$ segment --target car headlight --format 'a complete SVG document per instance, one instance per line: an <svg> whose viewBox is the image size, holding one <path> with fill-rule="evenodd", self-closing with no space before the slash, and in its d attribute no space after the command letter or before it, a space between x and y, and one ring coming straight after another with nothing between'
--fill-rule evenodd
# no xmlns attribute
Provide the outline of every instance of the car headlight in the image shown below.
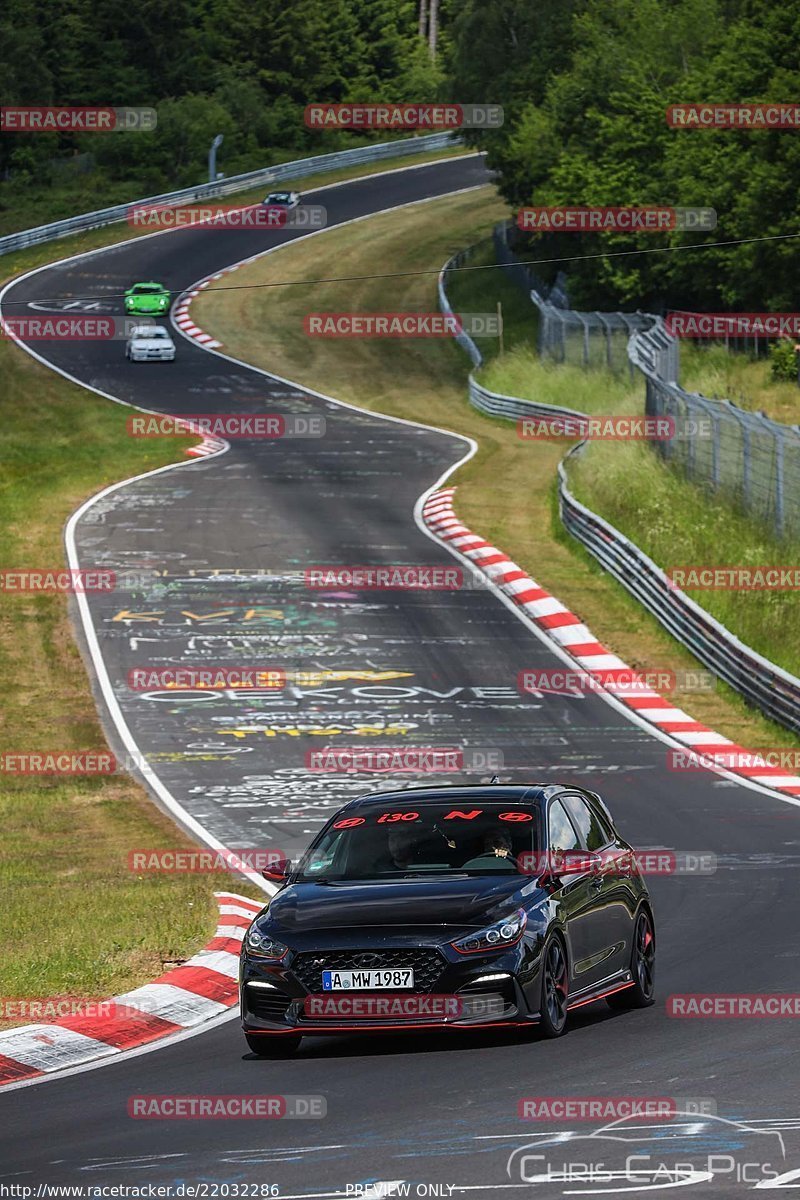
<svg viewBox="0 0 800 1200"><path fill-rule="evenodd" d="M258 930L257 926L251 926L246 935L244 943L248 952L255 956L275 960L281 960L288 952L288 947Z"/></svg>
<svg viewBox="0 0 800 1200"><path fill-rule="evenodd" d="M494 951L501 951L517 943L522 937L527 924L527 914L523 908L476 933L459 939L450 944L460 954L484 953Z"/></svg>

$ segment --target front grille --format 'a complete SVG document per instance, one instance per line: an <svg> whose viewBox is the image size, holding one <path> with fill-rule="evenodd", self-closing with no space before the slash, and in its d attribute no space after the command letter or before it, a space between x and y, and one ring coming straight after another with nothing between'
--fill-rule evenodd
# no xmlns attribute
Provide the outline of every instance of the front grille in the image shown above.
<svg viewBox="0 0 800 1200"><path fill-rule="evenodd" d="M263 989L247 987L247 1008L253 1016L266 1021L282 1022L291 1003L291 997Z"/></svg>
<svg viewBox="0 0 800 1200"><path fill-rule="evenodd" d="M437 951L421 949L397 949L380 951L358 950L323 952L307 952L298 954L292 963L290 970L311 994L322 993L322 970L346 970L412 968L414 972L414 988L402 991L419 992L430 992L442 972L444 961ZM374 957L374 961L367 963L361 960L367 955Z"/></svg>

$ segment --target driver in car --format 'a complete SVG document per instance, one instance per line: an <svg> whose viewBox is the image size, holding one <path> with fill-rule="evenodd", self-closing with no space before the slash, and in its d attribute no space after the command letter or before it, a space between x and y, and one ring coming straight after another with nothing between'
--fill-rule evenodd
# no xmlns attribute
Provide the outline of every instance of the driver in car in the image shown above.
<svg viewBox="0 0 800 1200"><path fill-rule="evenodd" d="M471 859L463 864L463 869L474 870L487 869L492 870L503 869L514 870L518 869L516 860L512 854L512 841L508 830L501 828L486 832L484 837L482 854Z"/></svg>

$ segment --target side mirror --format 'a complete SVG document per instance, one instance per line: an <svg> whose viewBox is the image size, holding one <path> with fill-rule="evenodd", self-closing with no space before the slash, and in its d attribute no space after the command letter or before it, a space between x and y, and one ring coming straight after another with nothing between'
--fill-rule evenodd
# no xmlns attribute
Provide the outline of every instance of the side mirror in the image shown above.
<svg viewBox="0 0 800 1200"><path fill-rule="evenodd" d="M554 876L572 876L596 871L600 862L600 857L595 853L582 850L564 850L566 851L553 852L551 856L552 864L551 868Z"/></svg>
<svg viewBox="0 0 800 1200"><path fill-rule="evenodd" d="M293 864L291 860L287 859L280 863L265 868L261 871L262 877L271 882L283 883L290 874L293 868Z"/></svg>

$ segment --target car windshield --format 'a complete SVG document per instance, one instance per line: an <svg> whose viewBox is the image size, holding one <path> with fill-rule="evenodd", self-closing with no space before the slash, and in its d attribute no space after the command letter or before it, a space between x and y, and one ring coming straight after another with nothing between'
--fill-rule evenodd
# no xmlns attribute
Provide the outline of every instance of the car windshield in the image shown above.
<svg viewBox="0 0 800 1200"><path fill-rule="evenodd" d="M290 193L284 192L272 193L268 198L268 202L274 202L279 203L288 202L290 198Z"/></svg>
<svg viewBox="0 0 800 1200"><path fill-rule="evenodd" d="M510 803L506 806L489 805L478 802L437 806L398 802L393 807L361 809L336 819L311 845L299 865L300 881L345 881L416 877L432 874L503 875L525 872L525 865L538 847L538 822L536 810Z"/></svg>
<svg viewBox="0 0 800 1200"><path fill-rule="evenodd" d="M141 284L137 285L134 285L133 291L137 294L143 295L154 294L162 294L164 290L161 285L153 284Z"/></svg>

